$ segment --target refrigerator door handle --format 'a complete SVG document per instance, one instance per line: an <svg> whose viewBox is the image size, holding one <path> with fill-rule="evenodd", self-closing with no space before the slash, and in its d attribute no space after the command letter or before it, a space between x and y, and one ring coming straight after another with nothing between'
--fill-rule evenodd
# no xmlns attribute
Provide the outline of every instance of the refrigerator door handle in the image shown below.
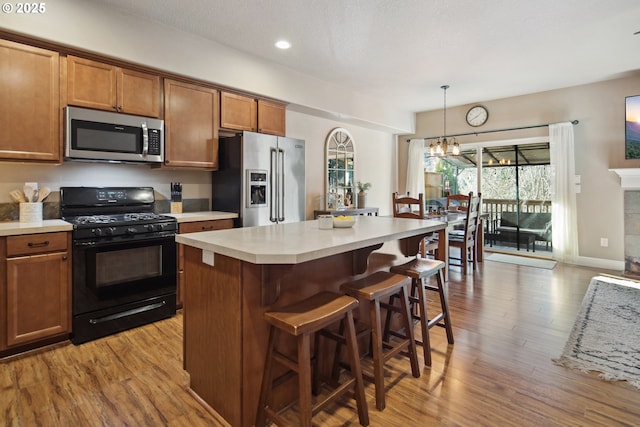
<svg viewBox="0 0 640 427"><path fill-rule="evenodd" d="M277 152L275 148L270 148L270 167L269 176L270 174L269 183L269 197L270 221L273 222L277 222L277 206L276 201L278 200L277 187L277 175L278 167L277 156Z"/></svg>
<svg viewBox="0 0 640 427"><path fill-rule="evenodd" d="M280 184L278 190L279 194L278 201L278 222L284 222L285 220L284 214L285 210L285 200L284 202L286 192L285 189L285 175L284 171L285 159L285 151L279 147L278 151L279 157L279 166Z"/></svg>

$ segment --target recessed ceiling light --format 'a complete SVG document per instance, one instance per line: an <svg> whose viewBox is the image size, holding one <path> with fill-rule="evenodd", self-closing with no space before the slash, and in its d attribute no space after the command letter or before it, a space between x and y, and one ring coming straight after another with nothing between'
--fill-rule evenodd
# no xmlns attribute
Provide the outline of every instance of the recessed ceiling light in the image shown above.
<svg viewBox="0 0 640 427"><path fill-rule="evenodd" d="M280 49L288 49L292 46L291 45L288 41L284 40L280 40L275 43L275 46L279 48Z"/></svg>

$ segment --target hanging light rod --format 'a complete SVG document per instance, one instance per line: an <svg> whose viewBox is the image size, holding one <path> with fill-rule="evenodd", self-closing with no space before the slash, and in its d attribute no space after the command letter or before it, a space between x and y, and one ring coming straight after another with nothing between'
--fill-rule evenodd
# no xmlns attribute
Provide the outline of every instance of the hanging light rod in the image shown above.
<svg viewBox="0 0 640 427"><path fill-rule="evenodd" d="M438 137L436 141L432 141L429 147L430 156L445 156L449 154L448 150L451 145L452 148L450 155L457 156L460 154L460 148L458 143L454 137L447 138L446 127L446 92L450 85L444 85L440 87L443 89L443 135Z"/></svg>
<svg viewBox="0 0 640 427"><path fill-rule="evenodd" d="M479 131L464 133L448 135L450 137L455 137L475 135L485 134L490 133L511 131L528 129L544 127L548 126L556 123L550 123L548 124L544 124L528 126L502 129L493 130ZM422 139L426 140L431 139L437 139L439 136L431 136L433 137L411 138L414 139ZM574 125L576 125L580 122L577 120L573 120L570 122ZM410 142L412 140L407 138L406 142Z"/></svg>

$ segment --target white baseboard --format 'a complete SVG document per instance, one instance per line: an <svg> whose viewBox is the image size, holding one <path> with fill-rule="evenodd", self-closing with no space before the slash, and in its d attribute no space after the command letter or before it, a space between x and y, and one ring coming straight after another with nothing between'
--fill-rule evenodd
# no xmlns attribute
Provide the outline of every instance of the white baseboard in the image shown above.
<svg viewBox="0 0 640 427"><path fill-rule="evenodd" d="M625 264L624 261L614 260L596 258L580 256L576 260L575 264L581 266L612 270L623 272L625 268Z"/></svg>

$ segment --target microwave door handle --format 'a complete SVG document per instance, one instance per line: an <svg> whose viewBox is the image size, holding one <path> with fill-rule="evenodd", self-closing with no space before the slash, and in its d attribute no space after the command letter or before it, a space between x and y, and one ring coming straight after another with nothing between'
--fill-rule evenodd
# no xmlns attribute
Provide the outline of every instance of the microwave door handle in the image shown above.
<svg viewBox="0 0 640 427"><path fill-rule="evenodd" d="M277 191L277 155L276 150L272 148L270 151L270 157L269 186L269 190L270 198L269 196L270 219L271 222L277 222L277 208L276 204L277 196L273 193Z"/></svg>
<svg viewBox="0 0 640 427"><path fill-rule="evenodd" d="M147 157L149 145L149 136L148 132L147 123L143 121L141 125L142 129L143 142L142 155L143 157Z"/></svg>
<svg viewBox="0 0 640 427"><path fill-rule="evenodd" d="M285 208L284 198L286 193L285 189L285 185L284 164L285 166L284 157L284 150L279 148L278 150L279 156L279 165L278 169L280 177L279 193L278 216L278 222L284 222L285 220L284 214Z"/></svg>

